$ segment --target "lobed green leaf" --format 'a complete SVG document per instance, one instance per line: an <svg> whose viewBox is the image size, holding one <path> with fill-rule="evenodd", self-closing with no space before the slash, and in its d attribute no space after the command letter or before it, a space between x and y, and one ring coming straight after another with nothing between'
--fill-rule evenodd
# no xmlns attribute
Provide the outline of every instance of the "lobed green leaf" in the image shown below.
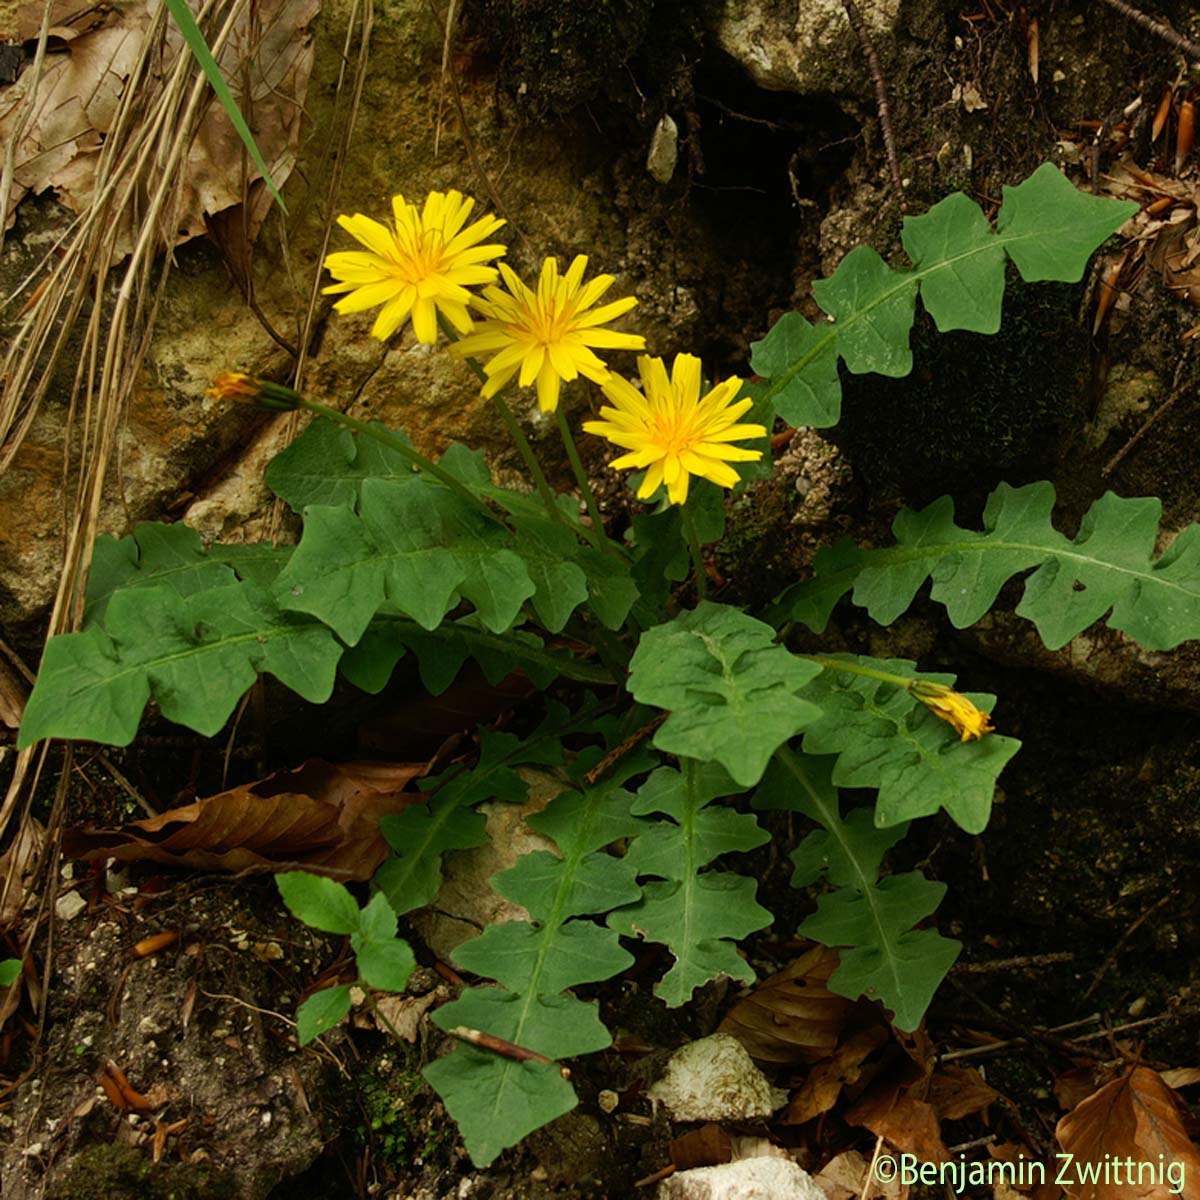
<svg viewBox="0 0 1200 1200"><path fill-rule="evenodd" d="M832 781L835 786L879 789L874 822L881 827L894 826L944 809L968 833L980 833L987 825L999 773L1020 747L1018 740L991 732L978 741L962 742L953 727L933 713L905 688L860 674L828 668L801 693L822 708L821 716L806 729L802 746L808 755L837 755ZM919 673L914 663L901 659L879 660L864 656L832 655L827 657L896 675L953 686L953 675ZM982 711L990 711L996 697L969 692L968 697Z"/></svg>
<svg viewBox="0 0 1200 1200"><path fill-rule="evenodd" d="M819 708L797 694L821 669L796 657L775 643L774 629L732 607L705 602L689 612L644 632L631 662L628 689L640 703L669 710L671 715L657 732L653 744L666 752L721 764L742 788L756 784L774 749L819 715Z"/></svg>
<svg viewBox="0 0 1200 1200"><path fill-rule="evenodd" d="M37 681L24 714L18 744L26 747L45 737L77 738L125 746L134 738L143 709L153 695L165 717L207 736L217 733L260 671L269 673L306 699L319 704L330 696L342 647L322 622L280 611L268 592L246 580L183 596L163 585L121 588L110 595L103 627L94 623L80 632L51 638L47 643Z"/></svg>
<svg viewBox="0 0 1200 1200"><path fill-rule="evenodd" d="M1033 622L1046 646L1055 650L1101 618L1150 650L1166 650L1200 637L1200 527L1193 524L1177 535L1166 551L1156 557L1162 504L1155 498L1125 499L1106 492L1088 511L1074 540L1059 533L1050 523L1056 497L1051 484L1042 482L1014 488L1002 483L988 499L981 532L961 528L955 523L953 501L945 496L920 511L902 510L893 523L896 547L862 551L845 542L816 558L814 580L791 587L778 598L772 610L821 632L837 599L848 592L879 623L888 624L908 608L926 579L932 579L931 598L945 605L952 624L961 628L978 621L994 604L1001 587L1016 574L1034 567L1016 611Z"/></svg>
<svg viewBox="0 0 1200 1200"><path fill-rule="evenodd" d="M824 877L836 888L820 898L816 913L801 925L798 932L839 950L840 963L827 984L832 992L855 1000L860 996L878 999L893 1012L896 1025L907 1032L916 1029L935 991L962 949L961 944L943 937L935 930L914 930L912 926L930 916L946 891L945 884L930 882L918 872L877 880L882 856L906 831L907 825L879 831L865 810L856 810L843 820L833 779L833 759L796 754L784 747L777 753L755 797L755 806L799 811L821 825L793 854L793 886L805 887Z"/></svg>
<svg viewBox="0 0 1200 1200"><path fill-rule="evenodd" d="M699 985L723 976L751 982L754 973L738 953L735 941L771 923L772 915L755 901L755 880L737 874L702 870L719 854L753 849L769 839L751 815L706 807L714 799L741 790L720 767L685 758L681 770L660 767L639 790L634 814L660 813L672 819L642 825L623 862L641 876L658 876L660 881L645 884L640 899L611 913L607 923L620 933L667 945L676 962L655 988L655 994L673 1008L686 1003Z"/></svg>
<svg viewBox="0 0 1200 1200"><path fill-rule="evenodd" d="M822 428L837 424L840 414L839 356L850 371L899 377L912 370L909 337L917 294L941 331L962 329L991 334L999 329L1007 256L1026 282L1079 280L1092 253L1138 208L1133 203L1082 194L1049 162L1016 187L1006 187L994 233L976 204L960 193L946 197L924 215L905 217L901 240L914 268L893 270L871 248L859 246L847 254L830 278L813 283L814 298L834 322L829 327L811 326L796 314L785 314L752 349L752 370L771 381L764 395L791 424Z"/></svg>

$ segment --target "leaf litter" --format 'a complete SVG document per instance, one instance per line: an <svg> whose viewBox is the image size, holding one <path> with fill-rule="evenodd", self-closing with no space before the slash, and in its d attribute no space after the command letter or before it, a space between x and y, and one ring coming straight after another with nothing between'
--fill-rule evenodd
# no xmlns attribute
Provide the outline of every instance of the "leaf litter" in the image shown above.
<svg viewBox="0 0 1200 1200"><path fill-rule="evenodd" d="M75 828L63 833L64 854L87 861L151 862L206 871L255 872L303 870L345 882L368 880L391 851L380 830L379 819L425 801L425 794L404 789L425 772L425 763L366 762L335 764L313 758L296 770L283 771L149 818L111 829Z"/></svg>
<svg viewBox="0 0 1200 1200"><path fill-rule="evenodd" d="M35 95L31 69L0 91L0 144L15 138L13 182L4 228L12 226L16 207L25 196L53 189L68 208L81 215L91 206L96 190L101 147L117 125L124 88L131 86L154 91L161 89L186 48L175 23L162 20L160 5L150 2L97 7L72 0L58 0L51 14L47 54ZM261 4L240 6L229 35L215 55L274 178L282 184L295 165L305 98L314 60L310 26L320 7L319 0L263 0ZM205 232L204 217L244 203L243 146L222 106L213 102L189 150L180 182L182 193L176 229L159 232L163 242L173 246ZM42 6L26 5L16 10L16 40L37 40ZM271 206L270 196L258 180L251 191L251 232L255 232ZM120 255L132 250L139 213L121 213L124 226L116 242Z"/></svg>

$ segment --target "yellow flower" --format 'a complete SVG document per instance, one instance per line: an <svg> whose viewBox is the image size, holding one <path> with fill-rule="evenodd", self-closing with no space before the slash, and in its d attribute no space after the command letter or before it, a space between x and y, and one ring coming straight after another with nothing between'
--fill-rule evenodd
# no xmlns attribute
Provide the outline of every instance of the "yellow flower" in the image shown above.
<svg viewBox="0 0 1200 1200"><path fill-rule="evenodd" d="M284 385L261 379L244 372L234 371L224 371L217 375L206 392L207 396L218 401L239 400L250 400L259 407L277 411L293 411L302 405L302 398L299 393Z"/></svg>
<svg viewBox="0 0 1200 1200"><path fill-rule="evenodd" d="M349 292L333 306L340 313L357 312L383 305L372 328L372 335L381 340L391 337L411 315L415 337L422 343L432 345L437 340L437 315L440 311L459 333L468 333L474 326L466 305L479 302L467 288L496 282L496 268L483 264L507 252L502 244L478 244L506 222L490 215L465 225L475 201L452 189L449 193L430 192L421 211L398 195L393 198L394 226L390 228L362 214L338 217L339 225L367 247L367 251L345 251L327 255L324 265L338 282L323 289L326 294Z"/></svg>
<svg viewBox="0 0 1200 1200"><path fill-rule="evenodd" d="M742 386L739 377L728 378L701 397L701 364L697 356L679 353L674 360L670 379L661 358L642 356L637 361L644 391L640 392L621 376L613 374L602 390L615 407L602 407L599 420L585 422L583 428L631 452L611 462L613 468L648 468L637 497L647 499L665 482L670 503L683 504L688 495L690 475L702 476L723 487L732 487L741 480L730 461L757 461L763 452L730 445L734 441L767 436L763 425L735 423L753 404L749 398L733 403Z"/></svg>
<svg viewBox="0 0 1200 1200"><path fill-rule="evenodd" d="M451 347L451 352L463 358L495 352L484 368L487 379L481 393L490 399L519 371L518 386L527 387L535 382L541 412L553 412L557 407L561 381L572 381L580 375L601 384L609 379L609 370L591 348L644 350L644 337L599 328L631 310L638 302L632 296L592 308L615 281L613 276L599 275L583 286L582 281L587 262L586 256L576 256L565 275L560 277L556 258L545 259L536 292L526 286L505 264L498 264L508 291L495 287L485 288L484 319L475 333Z"/></svg>
<svg viewBox="0 0 1200 1200"><path fill-rule="evenodd" d="M909 687L910 692L939 717L950 724L960 733L962 742L981 738L992 731L990 715L977 708L966 696L943 685L923 680L915 680Z"/></svg>

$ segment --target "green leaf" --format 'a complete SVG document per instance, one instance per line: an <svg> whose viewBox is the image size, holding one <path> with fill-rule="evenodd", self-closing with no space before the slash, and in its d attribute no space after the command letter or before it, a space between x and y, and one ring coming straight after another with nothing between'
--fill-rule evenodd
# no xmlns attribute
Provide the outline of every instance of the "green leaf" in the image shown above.
<svg viewBox="0 0 1200 1200"><path fill-rule="evenodd" d="M632 572L632 577L647 607L657 616L657 610L670 592L670 584L686 579L690 566L689 551L683 534L681 509L673 504L661 513L635 514L632 520L632 538L635 556Z"/></svg>
<svg viewBox="0 0 1200 1200"><path fill-rule="evenodd" d="M402 914L433 902L441 883L441 855L449 850L473 848L487 843L485 816L472 811L473 806L491 800L521 804L528 796L528 786L513 769L522 765L558 766L564 760L560 738L589 724L595 708L586 704L574 715L560 705L552 705L542 723L524 740L507 733L482 731L479 762L470 770L455 768L437 778L422 780L423 787L434 792L428 806L409 806L401 813L382 816L379 827L396 853L379 868L374 879L396 913Z"/></svg>
<svg viewBox="0 0 1200 1200"><path fill-rule="evenodd" d="M994 332L998 329L1005 281L1004 257L1011 257L1026 282L1048 279L1073 281L1081 277L1089 255L1138 208L1135 204L1081 194L1052 164L1045 164L1019 187L1007 188L995 234L974 203L958 192L940 202L924 215L905 218L901 239L915 266L911 271L893 271L867 246L851 250L829 279L813 283L814 298L836 320L832 326L809 326L796 314L786 314L754 348L753 369L770 380L764 394L790 423L820 428L836 424L841 410L836 356L841 355L850 371L902 376L912 369L908 338L917 290L939 328Z"/></svg>
<svg viewBox="0 0 1200 1200"><path fill-rule="evenodd" d="M468 1046L459 1046L451 1055L439 1059L423 1069L424 1076L445 1103L446 1109L461 1129L467 1150L477 1167L486 1167L506 1148L522 1140L529 1133L574 1109L579 1100L555 1063L505 1061L507 1065L498 1071L496 1055Z"/></svg>
<svg viewBox="0 0 1200 1200"><path fill-rule="evenodd" d="M879 789L874 821L882 828L945 810L968 833L980 833L987 825L999 773L1021 745L1019 741L993 733L973 742L962 742L952 726L934 714L905 688L848 671L827 668L802 693L821 707L822 715L805 730L803 748L810 755L838 755L832 781L839 787ZM950 686L956 681L952 675L919 673L914 663L901 659L879 660L863 656L835 655L827 657L906 678L921 679ZM984 711L991 711L994 696L970 693L967 697Z"/></svg>
<svg viewBox="0 0 1200 1200"><path fill-rule="evenodd" d="M878 999L894 1013L896 1026L905 1031L916 1029L936 990L961 950L961 945L932 930L915 930L911 927L934 912L946 889L944 884L929 882L918 872L876 880L883 853L905 832L904 828L882 831L874 828L865 810L855 810L843 821L831 776L832 760L796 754L785 748L779 750L755 798L755 807L797 810L824 826L794 852L794 886L808 886L823 874L837 889L821 897L816 913L802 924L798 932L840 950L840 963L827 984L832 992L855 1000L860 996Z"/></svg>
<svg viewBox="0 0 1200 1200"><path fill-rule="evenodd" d="M672 754L720 763L743 788L756 784L774 749L819 715L819 708L795 694L821 670L776 644L774 629L731 607L705 602L672 621L645 631L631 662L628 689L640 703L670 710L671 716L658 730L653 744Z"/></svg>
<svg viewBox="0 0 1200 1200"><path fill-rule="evenodd" d="M22 960L10 958L0 962L0 986L9 987L20 978L22 971Z"/></svg>
<svg viewBox="0 0 1200 1200"><path fill-rule="evenodd" d="M840 416L841 388L838 373L838 356L836 340L827 330L814 327L800 313L788 312L779 318L764 339L751 344L751 367L755 373L766 378L782 377L785 383L773 396L776 411L789 425L823 428L836 424ZM790 369L797 363L803 364L799 370Z"/></svg>
<svg viewBox="0 0 1200 1200"><path fill-rule="evenodd" d="M636 814L663 813L672 820L643 825L624 861L640 875L659 875L664 882L647 883L641 899L610 914L608 924L620 933L667 945L676 959L673 967L655 987L655 994L672 1008L688 1002L697 987L722 975L752 983L755 974L737 952L735 941L771 923L772 915L755 901L755 880L732 873L702 870L718 855L732 851L753 849L769 839L751 815L706 807L713 799L739 790L720 767L685 758L680 771L665 767L654 772L640 789L634 810Z"/></svg>
<svg viewBox="0 0 1200 1200"><path fill-rule="evenodd" d="M319 616L350 646L357 642L384 601L428 630L436 628L461 595L472 601L486 627L499 634L510 627L535 588L520 558L511 550L511 534L450 489L421 475L405 481L368 479L361 484L361 515L341 506L311 506L305 510L305 526L301 541L276 583L275 593L283 607Z"/></svg>
<svg viewBox="0 0 1200 1200"><path fill-rule="evenodd" d="M331 1028L339 1024L348 1015L351 1005L350 987L345 984L324 989L311 995L300 1004L297 1011L297 1026L299 1043L302 1047Z"/></svg>
<svg viewBox="0 0 1200 1200"><path fill-rule="evenodd" d="M892 377L901 377L911 372L912 358L907 337L913 321L918 286L913 274L893 271L872 248L860 245L848 253L830 279L813 281L813 294L820 307L836 319L837 351L851 371L858 374L872 372ZM813 362L821 361L817 346L812 346Z"/></svg>
<svg viewBox="0 0 1200 1200"><path fill-rule="evenodd" d="M854 600L884 625L906 611L926 578L933 579L931 598L945 605L955 627L971 625L992 607L1002 586L1014 575L1035 566L1016 612L1034 622L1044 644L1055 650L1107 613L1108 623L1150 650L1167 650L1200 636L1200 532L1194 524L1179 534L1164 553L1155 558L1162 506L1156 498L1124 499L1107 492L1088 511L1074 540L1066 538L1050 525L1056 494L1048 482L1014 488L1002 483L987 501L981 533L955 525L952 500L946 496L920 511L902 510L893 523L897 546L863 552L841 547L835 555L817 556L815 580L789 588L773 605L773 614L787 614L820 631L836 598L853 588Z"/></svg>
<svg viewBox="0 0 1200 1200"><path fill-rule="evenodd" d="M45 737L77 738L124 746L134 738L143 708L152 694L166 717L208 736L218 732L259 672L269 672L308 701L320 704L330 696L342 647L322 623L279 611L267 592L248 582L225 585L184 597L164 587L121 588L110 597L103 628L96 625L48 640L37 683L25 711L18 744L23 748Z"/></svg>
<svg viewBox="0 0 1200 1200"><path fill-rule="evenodd" d="M451 791L434 796L429 807L411 805L401 813L382 816L379 826L396 854L381 865L374 878L375 885L379 887L396 913L402 914L429 904L437 894L441 884L441 855L448 850L468 849L487 844L486 821L483 815L462 806L458 797Z"/></svg>
<svg viewBox="0 0 1200 1200"><path fill-rule="evenodd" d="M275 879L282 898L292 915L313 928L336 934L350 934L358 931L360 918L359 907L345 886L331 879L300 871L277 873ZM393 922L392 933L396 930Z"/></svg>
<svg viewBox="0 0 1200 1200"><path fill-rule="evenodd" d="M1001 242L1026 282L1079 280L1094 250L1139 209L1135 203L1086 194L1075 188L1055 165L1046 162L1019 186L1003 188L1003 203L996 223Z"/></svg>
<svg viewBox="0 0 1200 1200"><path fill-rule="evenodd" d="M204 74L273 198L284 213L288 211L250 130L190 9L186 0L165 0L166 6L176 23L188 47Z"/></svg>
<svg viewBox="0 0 1200 1200"><path fill-rule="evenodd" d="M316 420L293 442L270 461L263 476L266 484L298 514L311 505L355 507L359 499L362 484L367 477L409 481L415 474L410 460L373 437L356 434L328 420ZM407 443L409 439L403 431L393 432L380 422L372 422L371 427Z"/></svg>
<svg viewBox="0 0 1200 1200"><path fill-rule="evenodd" d="M411 948L405 941L394 938L389 941L370 941L356 948L356 962L361 978L373 988L395 992L403 991L416 964Z"/></svg>
<svg viewBox="0 0 1200 1200"><path fill-rule="evenodd" d="M102 621L109 601L116 590L123 588L163 586L183 597L236 581L235 573L220 560L205 553L198 532L181 523L169 524L142 522L136 526L133 535L118 540L105 535L97 537L89 573L84 624L89 625Z"/></svg>
<svg viewBox="0 0 1200 1200"><path fill-rule="evenodd" d="M935 205L925 215L905 218L902 233L902 243L920 278L920 298L941 332L962 329L990 335L1000 330L1006 251L976 203L956 192Z"/></svg>
<svg viewBox="0 0 1200 1200"><path fill-rule="evenodd" d="M504 988L470 988L435 1014L434 1021L447 1030L461 1025L481 1030L552 1059L599 1050L612 1041L592 1006L561 994L566 988L610 977L632 963L632 956L619 946L616 935L583 918L584 913L602 911L639 894L630 866L602 851L610 842L634 834L641 823L630 812L632 797L620 786L630 775L646 769L647 757L634 751L606 780L583 791L566 790L529 822L555 840L561 857L542 852L522 856L514 867L494 877L493 885L502 895L526 906L532 919L492 926L454 951L454 962L473 972L499 981ZM460 1046L425 1070L425 1075L458 1123L475 1164L486 1165L503 1149L574 1106L573 1089L550 1084L559 1071L529 1073L530 1064Z"/></svg>

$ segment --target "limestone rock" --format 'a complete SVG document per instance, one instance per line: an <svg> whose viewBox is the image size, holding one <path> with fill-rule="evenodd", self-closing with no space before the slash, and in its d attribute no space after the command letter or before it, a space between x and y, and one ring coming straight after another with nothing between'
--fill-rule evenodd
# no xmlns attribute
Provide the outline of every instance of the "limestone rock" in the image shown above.
<svg viewBox="0 0 1200 1200"><path fill-rule="evenodd" d="M657 1193L658 1200L825 1200L825 1194L807 1173L790 1160L773 1156L746 1159L722 1165L677 1172L661 1183Z"/></svg>
<svg viewBox="0 0 1200 1200"><path fill-rule="evenodd" d="M680 1121L704 1121L743 1120L767 1117L785 1102L788 1093L772 1086L737 1039L727 1034L715 1034L682 1047L672 1056L663 1075L647 1092L653 1103L662 1103L674 1119Z"/></svg>

